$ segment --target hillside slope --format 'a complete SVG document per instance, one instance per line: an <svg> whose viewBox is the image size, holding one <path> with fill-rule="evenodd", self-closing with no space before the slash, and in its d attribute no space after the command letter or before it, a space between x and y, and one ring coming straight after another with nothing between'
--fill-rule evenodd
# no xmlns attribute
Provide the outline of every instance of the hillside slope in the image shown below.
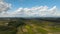
<svg viewBox="0 0 60 34"><path fill-rule="evenodd" d="M57 22L48 21L44 20L36 19L15 19L11 20L1 20L0 23L0 34L59 34L60 32L60 21L59 23Z"/></svg>

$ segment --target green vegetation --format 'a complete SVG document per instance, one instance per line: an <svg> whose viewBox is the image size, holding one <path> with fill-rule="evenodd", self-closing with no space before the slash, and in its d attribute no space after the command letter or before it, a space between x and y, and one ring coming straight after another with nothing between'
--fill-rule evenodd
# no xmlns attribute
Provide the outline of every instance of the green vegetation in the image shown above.
<svg viewBox="0 0 60 34"><path fill-rule="evenodd" d="M4 20L0 21L0 34L56 34L60 33L60 26L59 28L60 25L57 24L57 22L46 21L44 20L30 19L31 20L27 19L21 19L23 18L19 19L11 20L6 21L8 20L2 21Z"/></svg>

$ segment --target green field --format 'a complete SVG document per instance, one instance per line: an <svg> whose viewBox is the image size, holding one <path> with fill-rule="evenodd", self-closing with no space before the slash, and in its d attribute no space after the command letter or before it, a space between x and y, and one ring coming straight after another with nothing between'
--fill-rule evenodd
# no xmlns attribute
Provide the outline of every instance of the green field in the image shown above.
<svg viewBox="0 0 60 34"><path fill-rule="evenodd" d="M32 20L21 20L9 21L0 21L0 34L60 34L60 26L59 28L60 25L57 25L57 23L49 21L39 20L34 20L30 19Z"/></svg>

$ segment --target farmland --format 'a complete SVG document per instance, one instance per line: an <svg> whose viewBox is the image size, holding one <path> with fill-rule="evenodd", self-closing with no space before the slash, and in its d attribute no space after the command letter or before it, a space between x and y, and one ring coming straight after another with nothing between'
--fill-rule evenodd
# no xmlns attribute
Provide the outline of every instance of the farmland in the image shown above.
<svg viewBox="0 0 60 34"><path fill-rule="evenodd" d="M56 18L52 19L50 18L50 19L43 18L42 20L41 18L36 18L36 19L35 18L34 19L24 19L24 18L2 18L0 19L0 34L59 34L60 33L60 27L59 26L60 26L60 22L59 19L57 19L57 18L55 19ZM57 19L57 20L56 20Z"/></svg>

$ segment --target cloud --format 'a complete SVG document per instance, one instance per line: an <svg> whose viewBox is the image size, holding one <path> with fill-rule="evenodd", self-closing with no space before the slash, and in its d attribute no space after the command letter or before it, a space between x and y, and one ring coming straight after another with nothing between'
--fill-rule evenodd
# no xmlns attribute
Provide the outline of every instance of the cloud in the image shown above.
<svg viewBox="0 0 60 34"><path fill-rule="evenodd" d="M60 14L57 13L60 11L57 11L57 7L55 6L54 6L51 8L50 8L46 6L40 6L38 7L26 8L20 8L16 10L16 11L12 13L14 16L21 17L53 17L57 16L57 18L59 14L60 16Z"/></svg>
<svg viewBox="0 0 60 34"><path fill-rule="evenodd" d="M2 0L0 0L0 13L5 12L11 8L11 4L9 4L5 2Z"/></svg>
<svg viewBox="0 0 60 34"><path fill-rule="evenodd" d="M4 0L0 0L0 17L8 17L10 15L6 12L11 8L11 4L4 2Z"/></svg>
<svg viewBox="0 0 60 34"><path fill-rule="evenodd" d="M60 13L57 8L58 7L54 6L51 8L47 6L38 6L38 7L26 8L21 8L21 7L16 10L12 12L10 12L4 13L4 11L1 15L0 13L0 17L60 17Z"/></svg>
<svg viewBox="0 0 60 34"><path fill-rule="evenodd" d="M11 4L7 3L2 0L0 0L0 17L60 17L60 10L57 10L59 9L55 6L54 6L51 8L47 6L41 6L28 8L21 8L21 7L16 10L12 12L7 11L11 8Z"/></svg>

